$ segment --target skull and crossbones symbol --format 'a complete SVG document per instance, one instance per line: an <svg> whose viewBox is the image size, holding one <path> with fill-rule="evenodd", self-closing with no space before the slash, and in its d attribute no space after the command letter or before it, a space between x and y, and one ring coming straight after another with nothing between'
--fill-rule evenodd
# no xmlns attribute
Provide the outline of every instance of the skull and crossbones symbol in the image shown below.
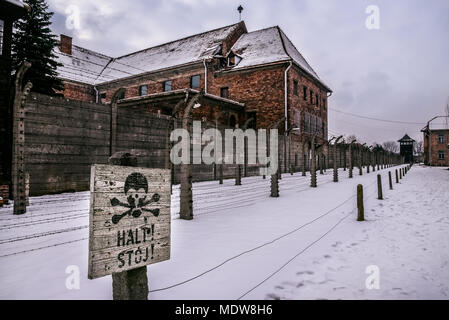
<svg viewBox="0 0 449 320"><path fill-rule="evenodd" d="M147 195L148 193L148 183L146 177L140 173L131 173L127 178L125 182L124 189L125 195L127 195L127 203L122 202L116 198L110 200L112 206L121 206L129 209L122 214L115 214L112 218L113 224L117 224L122 218L128 215L137 218L141 216L143 212L151 212L156 218L159 214L159 209L148 209L144 207L152 203L158 202L160 198L159 194L155 193L148 201L146 195L142 197L138 190L143 189Z"/></svg>

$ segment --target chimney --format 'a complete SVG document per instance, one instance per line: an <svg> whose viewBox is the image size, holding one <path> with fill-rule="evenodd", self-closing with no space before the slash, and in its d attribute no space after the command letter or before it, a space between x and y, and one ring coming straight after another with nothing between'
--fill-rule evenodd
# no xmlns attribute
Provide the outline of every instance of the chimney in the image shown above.
<svg viewBox="0 0 449 320"><path fill-rule="evenodd" d="M70 37L66 35L61 34L60 37L60 51L69 55L73 54L72 53L72 37Z"/></svg>

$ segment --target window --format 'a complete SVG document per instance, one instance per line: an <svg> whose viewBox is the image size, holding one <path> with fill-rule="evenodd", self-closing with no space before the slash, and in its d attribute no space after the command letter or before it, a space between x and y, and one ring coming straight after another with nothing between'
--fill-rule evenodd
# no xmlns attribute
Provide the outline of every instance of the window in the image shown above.
<svg viewBox="0 0 449 320"><path fill-rule="evenodd" d="M234 65L240 64L238 63L242 60L239 56L233 55L232 55L228 57L228 66L236 66Z"/></svg>
<svg viewBox="0 0 449 320"><path fill-rule="evenodd" d="M190 81L190 85L192 89L196 89L200 88L200 79L201 79L200 75L195 75L191 77Z"/></svg>
<svg viewBox="0 0 449 320"><path fill-rule="evenodd" d="M307 101L307 87L305 86L303 86L303 97L304 101Z"/></svg>
<svg viewBox="0 0 449 320"><path fill-rule="evenodd" d="M3 53L3 41L4 25L4 21L2 20L0 20L0 55L4 54Z"/></svg>
<svg viewBox="0 0 449 320"><path fill-rule="evenodd" d="M223 98L229 99L229 89L228 87L224 87L220 89L220 96Z"/></svg>
<svg viewBox="0 0 449 320"><path fill-rule="evenodd" d="M295 109L294 112L294 123L298 129L299 127L300 129L300 113L299 111Z"/></svg>
<svg viewBox="0 0 449 320"><path fill-rule="evenodd" d="M166 80L168 81L164 81L163 84L163 91L166 92L171 91L172 89L172 81L170 80Z"/></svg>
<svg viewBox="0 0 449 320"><path fill-rule="evenodd" d="M147 95L148 90L147 85L141 85L139 88L139 92L140 96L144 96Z"/></svg>
<svg viewBox="0 0 449 320"><path fill-rule="evenodd" d="M441 151L441 149L438 153L439 160L444 160L445 159L444 155L445 157L444 151Z"/></svg>
<svg viewBox="0 0 449 320"><path fill-rule="evenodd" d="M119 100L124 99L125 99L125 90L123 90L120 94L118 98Z"/></svg>
<svg viewBox="0 0 449 320"><path fill-rule="evenodd" d="M100 99L106 99L106 93L101 93L100 95Z"/></svg>
<svg viewBox="0 0 449 320"><path fill-rule="evenodd" d="M310 104L314 105L313 104L313 93L314 95L313 91L310 90Z"/></svg>
<svg viewBox="0 0 449 320"><path fill-rule="evenodd" d="M443 134L439 134L438 137L438 142L440 143L444 143L444 135Z"/></svg>
<svg viewBox="0 0 449 320"><path fill-rule="evenodd" d="M293 91L294 95L298 96L298 82L299 81L295 80L293 82Z"/></svg>
<svg viewBox="0 0 449 320"><path fill-rule="evenodd" d="M311 131L310 124L310 115L309 113L305 113L304 116L304 131L308 133L312 132Z"/></svg>
<svg viewBox="0 0 449 320"><path fill-rule="evenodd" d="M319 104L318 98L318 94L315 94L315 104L319 105L317 104Z"/></svg>
<svg viewBox="0 0 449 320"><path fill-rule="evenodd" d="M326 108L326 101L323 97L322 103L322 107L325 108Z"/></svg>

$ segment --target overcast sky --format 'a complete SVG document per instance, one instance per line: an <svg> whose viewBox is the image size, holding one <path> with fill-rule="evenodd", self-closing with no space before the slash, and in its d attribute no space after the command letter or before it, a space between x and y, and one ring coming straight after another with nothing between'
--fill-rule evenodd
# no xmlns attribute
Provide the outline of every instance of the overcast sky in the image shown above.
<svg viewBox="0 0 449 320"><path fill-rule="evenodd" d="M334 92L329 101L329 134L354 134L364 142L398 140L406 133L418 140L423 140L420 130L429 119L436 115L445 115L445 107L449 98L449 0L275 0L218 1L209 0L47 0L54 15L52 29L57 34L63 33L73 36L75 44L112 56L118 56L187 36L238 22L237 5L242 4L244 8L242 16L249 31L279 25L309 62L321 78ZM366 27L366 21L370 14L365 11L370 4L379 7L380 28L371 30ZM391 123L358 118L335 110L368 117L421 124L407 124ZM80 19L78 26L66 18L78 10Z"/></svg>

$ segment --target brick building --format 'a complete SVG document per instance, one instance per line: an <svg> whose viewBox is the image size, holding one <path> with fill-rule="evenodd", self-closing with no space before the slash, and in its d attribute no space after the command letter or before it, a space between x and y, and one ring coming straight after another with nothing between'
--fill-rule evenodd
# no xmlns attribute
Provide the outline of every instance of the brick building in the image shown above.
<svg viewBox="0 0 449 320"><path fill-rule="evenodd" d="M173 104L164 107L160 95L169 97L171 92L185 89L202 90L217 101L229 102L229 106L245 106L241 108L227 108L220 119L226 126L243 125L248 118L253 118L252 126L265 129L286 116L286 121L282 124L280 134L287 128L297 125L301 131L293 131L296 135L318 131L321 139L327 139L327 99L331 91L323 82L280 28L275 27L249 32L243 22L213 30L119 57L114 58L73 45L70 37L62 35L57 53L63 66L58 71L65 84L64 97L71 99L94 102L109 102L114 92L121 87L126 89L122 102L141 98L145 100L147 108L153 112L168 114ZM196 109L193 117L207 119L213 121L219 112L212 110L213 106Z"/></svg>
<svg viewBox="0 0 449 320"><path fill-rule="evenodd" d="M428 129L427 127L423 129L424 137L424 160L425 164L433 166L449 166L449 129Z"/></svg>

